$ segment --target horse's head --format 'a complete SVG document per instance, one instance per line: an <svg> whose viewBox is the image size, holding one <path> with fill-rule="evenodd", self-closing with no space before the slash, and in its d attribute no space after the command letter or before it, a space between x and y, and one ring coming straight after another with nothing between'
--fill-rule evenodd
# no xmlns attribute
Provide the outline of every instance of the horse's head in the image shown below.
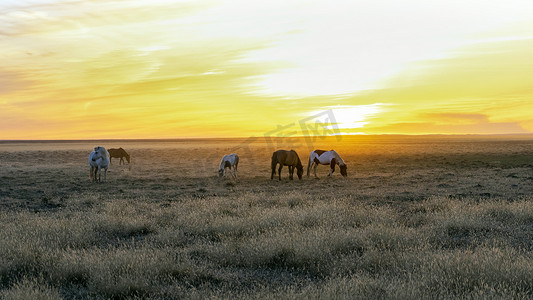
<svg viewBox="0 0 533 300"><path fill-rule="evenodd" d="M94 155L92 157L92 161L96 161L103 158L105 154L105 148L98 146L94 148Z"/></svg>
<svg viewBox="0 0 533 300"><path fill-rule="evenodd" d="M130 161L130 155L125 152L125 157L129 165Z"/></svg>
<svg viewBox="0 0 533 300"><path fill-rule="evenodd" d="M340 167L340 172L343 177L347 177L347 168L346 164L338 166Z"/></svg>
<svg viewBox="0 0 533 300"><path fill-rule="evenodd" d="M304 172L303 167L304 166L300 165L296 167L297 169L297 175L300 181L302 179L303 173Z"/></svg>
<svg viewBox="0 0 533 300"><path fill-rule="evenodd" d="M218 170L218 176L219 178L223 177L224 173L224 169L222 168Z"/></svg>

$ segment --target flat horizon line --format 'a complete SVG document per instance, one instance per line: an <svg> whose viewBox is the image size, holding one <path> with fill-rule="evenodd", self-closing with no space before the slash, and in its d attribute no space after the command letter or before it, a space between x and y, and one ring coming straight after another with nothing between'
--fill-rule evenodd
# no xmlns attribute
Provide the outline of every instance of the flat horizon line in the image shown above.
<svg viewBox="0 0 533 300"><path fill-rule="evenodd" d="M292 136L288 137L270 136L226 137L187 137L165 138L102 138L80 139L0 139L0 143L11 142L82 142L105 141L150 141L169 142L190 141L213 140L233 140L269 138L271 139L304 138L345 138L352 139L368 137L407 137L411 138L422 137L479 137L477 138L490 137L498 138L507 137L526 137L533 138L533 133L512 133L508 134L369 134L347 135L333 135L325 136L321 135L311 136Z"/></svg>

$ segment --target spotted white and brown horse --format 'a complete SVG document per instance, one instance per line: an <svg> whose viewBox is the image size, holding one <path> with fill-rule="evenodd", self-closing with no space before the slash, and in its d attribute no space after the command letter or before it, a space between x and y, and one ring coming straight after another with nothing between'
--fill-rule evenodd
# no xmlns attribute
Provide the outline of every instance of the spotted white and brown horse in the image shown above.
<svg viewBox="0 0 533 300"><path fill-rule="evenodd" d="M335 170L335 165L339 165L341 175L345 177L347 176L347 167L344 161L336 151L332 150L328 151L322 150L313 150L310 154L307 171L307 176L309 176L311 168L315 167L314 168L314 176L318 179L316 172L318 164L326 165L330 165L330 172L328 176L332 176Z"/></svg>
<svg viewBox="0 0 533 300"><path fill-rule="evenodd" d="M299 157L297 153L293 150L288 151L286 150L278 150L273 153L272 157L271 166L272 170L271 175L271 180L274 178L275 171L277 164L279 164L278 175L280 181L281 179L281 171L283 166L288 166L289 170L289 179L293 180L294 169L297 168L297 175L300 180L302 179L303 171L303 166Z"/></svg>
<svg viewBox="0 0 533 300"><path fill-rule="evenodd" d="M223 156L223 157L220 163L218 171L219 178L223 177L222 176L226 177L227 173L226 169L229 169L229 173L231 174L233 178L237 179L238 171L237 171L239 160L239 156L235 153L234 153L227 155Z"/></svg>

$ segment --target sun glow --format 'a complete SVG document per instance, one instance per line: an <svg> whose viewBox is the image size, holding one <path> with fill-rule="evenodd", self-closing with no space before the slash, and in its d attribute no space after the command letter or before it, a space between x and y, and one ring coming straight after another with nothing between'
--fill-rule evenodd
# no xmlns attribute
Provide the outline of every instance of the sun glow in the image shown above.
<svg viewBox="0 0 533 300"><path fill-rule="evenodd" d="M331 111L332 117L332 125L327 125L325 129L357 129L362 128L380 113L385 111L385 107L389 104L379 103L373 103L375 104L363 105L339 105L322 107L322 110L315 110L308 113L309 116L317 115L326 110Z"/></svg>

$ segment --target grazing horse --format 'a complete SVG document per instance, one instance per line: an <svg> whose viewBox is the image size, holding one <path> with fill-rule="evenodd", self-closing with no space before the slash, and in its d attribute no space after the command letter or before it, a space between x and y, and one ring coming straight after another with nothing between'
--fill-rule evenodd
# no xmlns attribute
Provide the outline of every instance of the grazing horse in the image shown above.
<svg viewBox="0 0 533 300"><path fill-rule="evenodd" d="M237 179L237 170L239 159L238 155L234 153L231 154L223 156L218 170L219 178L223 177L222 176L226 177L227 173L225 168L229 168L229 171L232 176L236 179Z"/></svg>
<svg viewBox="0 0 533 300"><path fill-rule="evenodd" d="M314 166L314 174L316 178L318 178L316 172L318 164L326 165L330 165L330 172L328 176L332 176L332 175L335 170L335 164L339 165L341 175L345 177L347 176L347 167L345 163L337 152L333 150L328 151L322 150L313 150L310 154L307 171L307 177L310 173L310 169Z"/></svg>
<svg viewBox="0 0 533 300"><path fill-rule="evenodd" d="M277 150L272 154L271 169L272 167L271 180L272 180L274 176L277 164L279 164L278 175L280 181L281 179L281 172L283 165L288 166L289 170L289 179L293 180L294 169L297 168L297 175L300 180L302 179L303 171L303 166L297 154L294 150L286 151L288 150Z"/></svg>
<svg viewBox="0 0 533 300"><path fill-rule="evenodd" d="M106 181L106 176L110 160L108 151L103 147L97 146L90 154L88 160L90 167L90 181L101 181L101 170L104 169L104 181ZM96 177L98 173L98 178Z"/></svg>
<svg viewBox="0 0 533 300"><path fill-rule="evenodd" d="M129 165L130 161L130 155L122 148L114 149L112 148L107 150L110 156L110 163L112 163L112 158L120 158L119 165L121 164L125 164L124 160L124 156L125 157Z"/></svg>

